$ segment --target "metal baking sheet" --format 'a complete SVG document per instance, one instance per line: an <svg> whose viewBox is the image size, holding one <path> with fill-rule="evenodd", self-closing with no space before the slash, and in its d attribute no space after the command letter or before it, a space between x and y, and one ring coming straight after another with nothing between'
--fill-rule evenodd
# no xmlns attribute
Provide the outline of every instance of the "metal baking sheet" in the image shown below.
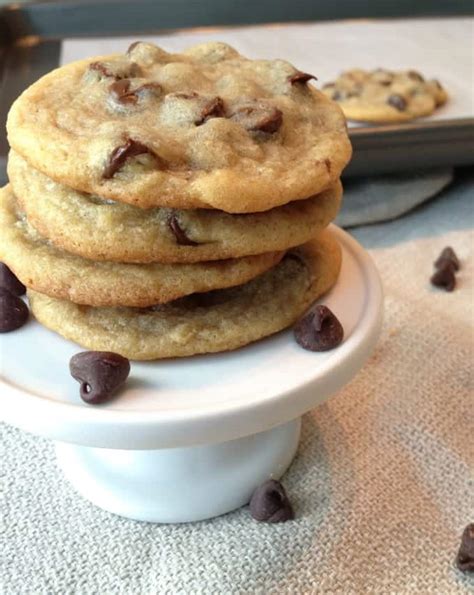
<svg viewBox="0 0 474 595"><path fill-rule="evenodd" d="M122 50L130 40L150 36L168 49L175 50L208 39L227 40L248 56L286 57L301 68L318 74L321 83L338 74L335 67L374 66L416 68L445 82L451 95L450 103L433 117L401 125L379 126L350 126L350 135L354 150L354 156L344 175L349 176L373 174L442 165L466 165L474 163L474 110L472 84L472 57L469 50L469 40L461 38L472 30L473 20L465 17L442 19L416 19L369 21L363 20L237 27L228 25L274 21L299 21L359 16L352 12L353 3L338 3L337 13L315 7L313 0L302 0L289 7L292 3L263 0L245 12L243 3L223 3L219 0L211 0L205 4L184 0L161 1L159 6L150 0L132 2L103 1L46 2L0 8L0 180L4 178L8 145L3 131L9 107L19 93L43 74L61 64L80 57ZM397 14L381 11L379 2L368 2L371 17L397 16L404 11L404 2L397 3ZM469 14L470 2L450 2L449 14ZM444 11L437 2L420 2L416 5L421 13ZM419 46L425 50L418 53L410 35L420 41ZM437 46L430 52L429 44L435 41ZM219 27L207 27L218 22ZM176 30L191 25L190 29ZM207 26L196 30L196 25Z"/></svg>

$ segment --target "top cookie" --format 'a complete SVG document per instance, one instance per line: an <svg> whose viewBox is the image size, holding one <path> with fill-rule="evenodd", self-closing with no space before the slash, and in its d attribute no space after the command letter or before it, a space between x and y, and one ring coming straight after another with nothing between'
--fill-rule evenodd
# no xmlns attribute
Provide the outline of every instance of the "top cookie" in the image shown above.
<svg viewBox="0 0 474 595"><path fill-rule="evenodd" d="M323 92L329 97L339 103L347 118L351 120L377 123L390 122L401 122L428 115L447 101L447 94L438 81L434 80L426 81L422 75L413 70L401 72L394 72L382 69L367 71L359 69L353 69L343 73L334 82L324 85Z"/></svg>
<svg viewBox="0 0 474 595"><path fill-rule="evenodd" d="M36 82L17 99L10 111L7 127L10 145L35 167L57 181L82 191L147 208L158 206L181 208L214 208L234 213L262 211L316 194L338 179L351 154L344 117L339 107L308 83L312 77L282 60L248 60L224 43L205 43L189 49L181 54L170 54L155 45L140 42L132 45L124 55L114 55L79 61L53 71Z"/></svg>

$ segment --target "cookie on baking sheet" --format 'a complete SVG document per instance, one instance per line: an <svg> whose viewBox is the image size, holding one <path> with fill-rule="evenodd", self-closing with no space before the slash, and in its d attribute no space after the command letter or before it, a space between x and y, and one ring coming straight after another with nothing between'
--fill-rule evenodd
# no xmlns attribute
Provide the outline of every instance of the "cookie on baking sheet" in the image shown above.
<svg viewBox="0 0 474 595"><path fill-rule="evenodd" d="M11 190L8 186L0 190L0 261L4 262L27 287L58 298L67 299L77 303L99 306L111 306L118 305L143 307L169 301L188 294L241 284L260 274L276 264L283 257L283 252L273 252L236 259L188 264L127 264L104 261L96 262L57 249L35 231L17 209L16 201Z"/></svg>
<svg viewBox="0 0 474 595"><path fill-rule="evenodd" d="M282 330L295 322L311 303L329 289L335 282L340 271L341 249L329 231L323 231L316 239L288 253L278 265L244 285L203 294L195 294L158 307L142 310L131 308L98 308L77 306L71 302L54 299L32 291L28 293L32 310L37 320L45 326L88 349L113 351L131 359L153 359L188 356L196 354L224 351L237 348Z"/></svg>
<svg viewBox="0 0 474 595"><path fill-rule="evenodd" d="M265 211L297 199L305 199L319 193L337 180L352 154L344 117L339 107L310 84L311 75L301 72L284 60L251 60L243 57L227 44L210 42L189 49L181 54L171 54L149 43L133 44L125 54L98 57L69 64L47 74L25 91L14 103L8 116L8 138L11 146L33 166L57 181L85 192L147 208L160 206L184 209L208 207L238 213Z"/></svg>
<svg viewBox="0 0 474 595"><path fill-rule="evenodd" d="M176 210L161 208L146 210L79 192L57 183L34 169L21 157L12 151L9 158L8 171L12 188L31 225L60 248L90 259L124 262L193 262L231 258L287 249L306 242L329 224L336 216L341 203L342 187L338 181L329 189L310 199L290 203L262 213L250 214L230 214L215 210Z"/></svg>
<svg viewBox="0 0 474 595"><path fill-rule="evenodd" d="M446 102L448 97L446 92L437 80L425 80L421 74L413 70L398 72L381 69L370 71L359 69L353 69L343 73L334 82L324 85L323 92L330 98L338 102L349 120L378 123L401 122L429 115Z"/></svg>

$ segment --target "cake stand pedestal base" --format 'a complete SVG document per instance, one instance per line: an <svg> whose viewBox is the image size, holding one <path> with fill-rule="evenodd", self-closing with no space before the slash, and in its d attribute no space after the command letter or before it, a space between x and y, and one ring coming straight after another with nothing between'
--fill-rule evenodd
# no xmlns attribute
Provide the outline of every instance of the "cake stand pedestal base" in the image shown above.
<svg viewBox="0 0 474 595"><path fill-rule="evenodd" d="M227 513L248 503L255 488L268 478L279 478L289 466L296 452L300 434L301 417L272 429L235 440L201 446L148 450L127 450L89 447L61 442L55 442L58 464L75 489L84 497L103 509L119 515L141 521L168 523L196 521L206 519Z"/></svg>

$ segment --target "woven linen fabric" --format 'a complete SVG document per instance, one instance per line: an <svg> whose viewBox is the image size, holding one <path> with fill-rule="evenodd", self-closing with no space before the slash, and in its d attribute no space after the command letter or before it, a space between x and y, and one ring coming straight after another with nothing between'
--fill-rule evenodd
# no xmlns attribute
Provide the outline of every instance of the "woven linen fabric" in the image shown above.
<svg viewBox="0 0 474 595"><path fill-rule="evenodd" d="M398 221L358 229L354 234L370 250L382 276L386 297L384 329L376 351L351 384L305 416L299 453L283 480L296 512L296 520L276 526L253 522L246 507L214 520L183 525L153 525L120 518L99 509L75 494L56 467L51 443L5 425L1 428L2 508L0 584L1 595L34 594L282 594L458 594L474 592L474 578L457 570L454 561L463 528L474 519L473 289L473 178L457 181L439 197ZM462 259L456 291L449 293L432 288L428 281L436 255L449 243Z"/></svg>

